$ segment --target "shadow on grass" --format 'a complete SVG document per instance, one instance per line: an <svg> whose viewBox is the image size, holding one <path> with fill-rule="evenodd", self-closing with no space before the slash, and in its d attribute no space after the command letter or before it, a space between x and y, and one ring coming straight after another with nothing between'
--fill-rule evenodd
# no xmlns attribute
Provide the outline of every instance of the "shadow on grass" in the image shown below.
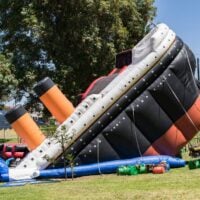
<svg viewBox="0 0 200 200"><path fill-rule="evenodd" d="M8 139L0 138L0 143L4 143L12 141L12 139Z"/></svg>

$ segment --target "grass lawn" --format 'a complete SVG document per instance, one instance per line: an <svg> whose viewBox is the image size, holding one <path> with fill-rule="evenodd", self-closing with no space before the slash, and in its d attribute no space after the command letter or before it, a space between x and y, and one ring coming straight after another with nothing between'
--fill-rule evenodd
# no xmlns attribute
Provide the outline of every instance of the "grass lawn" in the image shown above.
<svg viewBox="0 0 200 200"><path fill-rule="evenodd" d="M8 129L6 130L0 130L0 143L4 143L8 142L9 144L9 142L12 143L16 143L20 140L19 139L17 135L13 129Z"/></svg>
<svg viewBox="0 0 200 200"><path fill-rule="evenodd" d="M28 185L21 187L0 188L0 200L13 200L17 199L24 200L59 200L79 199L83 200L86 199L90 200L97 199L106 199L111 200L117 199L122 200L131 199L155 199L157 200L162 199L166 200L171 199L189 199L191 200L200 199L200 169L190 170L186 167L185 168L173 169L169 172L161 175L146 174L134 176L124 176L110 175L94 176L78 178L72 181L72 180L63 181L55 183L42 184L34 185Z"/></svg>

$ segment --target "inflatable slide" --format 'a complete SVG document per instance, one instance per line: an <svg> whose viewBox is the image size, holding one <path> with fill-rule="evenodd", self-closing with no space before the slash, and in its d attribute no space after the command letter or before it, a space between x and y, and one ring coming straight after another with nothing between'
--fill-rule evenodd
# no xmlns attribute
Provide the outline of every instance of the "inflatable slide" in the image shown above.
<svg viewBox="0 0 200 200"><path fill-rule="evenodd" d="M22 106L18 106L7 113L6 118L21 138L23 138L30 151L24 159L14 168L3 170L3 163L1 175L6 174L9 180L29 179L39 177L42 171L50 166L53 160L59 159L63 151L73 156L75 165L78 166L105 163L117 160L131 159L137 157L155 155L163 155L174 156L178 154L181 148L189 142L199 130L200 126L200 104L199 91L194 75L196 64L194 55L188 47L166 24L159 24L154 28L132 49L121 53L116 56L116 68L108 75L95 80L88 88L82 96L82 100L76 108L67 99L49 77L39 82L34 88L40 99L60 124L52 137L46 138L27 112Z"/></svg>

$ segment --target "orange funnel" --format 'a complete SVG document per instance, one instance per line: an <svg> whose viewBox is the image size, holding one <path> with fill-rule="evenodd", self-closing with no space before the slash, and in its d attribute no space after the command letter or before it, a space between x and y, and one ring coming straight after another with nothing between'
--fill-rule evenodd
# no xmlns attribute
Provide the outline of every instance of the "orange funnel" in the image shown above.
<svg viewBox="0 0 200 200"><path fill-rule="evenodd" d="M50 78L46 77L41 81L34 87L35 92L36 92L40 99L47 108L56 119L59 123L61 123L65 121L74 111L74 108L72 104L64 95L54 83Z"/></svg>
<svg viewBox="0 0 200 200"><path fill-rule="evenodd" d="M25 142L30 150L32 150L39 146L43 141L44 141L45 137L37 125L31 117L27 112L22 106L18 106L16 107L8 112L7 112L5 116L7 120L11 125L12 127L16 132Z"/></svg>

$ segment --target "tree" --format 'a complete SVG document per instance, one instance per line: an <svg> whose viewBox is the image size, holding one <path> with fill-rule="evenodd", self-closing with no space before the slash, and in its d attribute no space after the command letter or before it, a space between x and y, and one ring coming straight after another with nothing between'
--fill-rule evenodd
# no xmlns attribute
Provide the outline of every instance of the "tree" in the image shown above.
<svg viewBox="0 0 200 200"><path fill-rule="evenodd" d="M11 72L12 67L13 67L9 61L9 60L4 57L4 56L0 54L0 97L1 101L0 105L0 109L4 109L5 107L4 102L8 100L12 97L12 93L10 93L11 90L12 92L17 84L17 81L14 76Z"/></svg>
<svg viewBox="0 0 200 200"><path fill-rule="evenodd" d="M51 130L48 130L47 134L46 132L47 138L48 136L51 141L51 139L53 140L57 143L58 143L61 149L61 161L63 162L64 173L65 177L64 175L65 180L67 180L67 167L70 166L71 170L71 177L73 181L74 175L74 157L72 154L68 154L66 150L66 145L72 140L72 136L66 134L67 130L67 127L64 125L62 125L61 128L56 130L56 129L55 125ZM58 162L60 161L60 159L56 158L51 158L47 155L46 154L43 158L54 165Z"/></svg>
<svg viewBox="0 0 200 200"><path fill-rule="evenodd" d="M27 92L32 93L31 89L34 83L46 76L50 76L61 88L64 93L75 103L76 95L85 90L88 84L98 76L105 74L114 66L115 58L116 53L132 47L143 37L147 30L145 28L155 15L154 0L79 0L57 0L53 1L47 0L2 0L0 3L0 28L3 33L2 41L2 53L5 55L12 53L12 59L11 61L14 66L13 72L19 81L18 86L22 94ZM31 101L35 96L31 95Z"/></svg>

